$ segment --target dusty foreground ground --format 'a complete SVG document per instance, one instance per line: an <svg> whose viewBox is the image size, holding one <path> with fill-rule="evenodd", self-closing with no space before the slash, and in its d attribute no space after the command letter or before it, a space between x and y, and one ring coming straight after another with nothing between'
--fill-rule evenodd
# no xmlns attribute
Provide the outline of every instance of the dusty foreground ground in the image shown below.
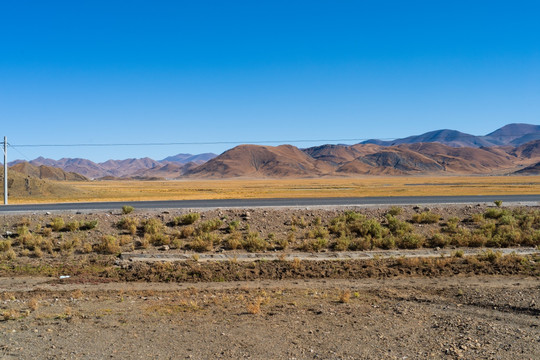
<svg viewBox="0 0 540 360"><path fill-rule="evenodd" d="M456 206L307 209L232 209L160 211L118 210L106 213L59 213L5 214L0 219L0 359L244 359L540 359L540 208L481 204L472 206Z"/></svg>
<svg viewBox="0 0 540 360"><path fill-rule="evenodd" d="M172 359L183 358L206 359L364 359L466 358L471 359L538 359L540 354L540 280L536 277L515 275L499 276L481 275L477 276L447 276L433 278L410 276L392 278L287 280L249 281L245 282L173 283L74 281L40 277L0 277L1 307L12 311L12 319L0 321L0 359Z"/></svg>

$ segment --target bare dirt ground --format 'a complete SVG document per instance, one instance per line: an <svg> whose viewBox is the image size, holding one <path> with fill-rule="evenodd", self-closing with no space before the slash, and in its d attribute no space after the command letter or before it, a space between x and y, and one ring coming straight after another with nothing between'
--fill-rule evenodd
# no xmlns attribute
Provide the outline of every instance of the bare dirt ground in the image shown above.
<svg viewBox="0 0 540 360"><path fill-rule="evenodd" d="M515 276L453 276L449 277L401 277L386 279L289 280L186 284L178 283L64 283L48 278L25 277L1 278L2 306L28 313L14 320L0 322L0 359L102 359L106 358L137 359L221 358L226 359L444 359L448 358L483 359L537 359L540 351L540 283L537 277Z"/></svg>
<svg viewBox="0 0 540 360"><path fill-rule="evenodd" d="M540 354L540 256L534 247L540 236L540 215L536 207L504 209L479 205L423 208L405 207L395 217L423 242L418 250L382 249L378 238L349 233L352 245L370 238L373 253L358 249L352 259L332 258L337 253L338 235L327 233L327 243L316 252L305 246L314 230L333 227L333 220L348 210L360 211L375 227L399 243L401 235L393 235L386 215L392 208L336 209L216 209L203 212L193 226L196 231L216 219L220 220L219 228L184 237L180 234L190 225L173 225L174 218L186 214L171 212L96 213L6 215L2 217L0 260L0 359L215 359L538 359ZM266 251L251 252L245 248L229 249L232 224L241 235L241 244L249 245L250 232L265 240ZM502 255L494 248L477 247L480 234L487 244L517 244L516 250L530 248L533 253ZM150 219L159 219L159 239L169 239L167 246L152 241L140 246L151 235L143 224ZM182 261L129 261L130 256L184 256ZM209 233L215 241L211 250L195 251L190 247ZM440 215L436 221L428 224L411 222L414 216L426 212ZM136 219L138 225L132 233L117 226L126 217ZM402 257L401 252L436 253L430 258ZM112 252L104 251L104 239L118 239ZM438 233L448 240L439 250L432 242ZM459 246L473 241L480 254L465 256L473 249ZM204 261L200 258L225 255L228 260ZM64 227L55 231L53 226L59 217L63 217ZM294 232L287 247L280 249L281 241ZM96 227L84 230L81 225L97 220ZM254 256L253 260L239 261L235 256ZM379 256L385 252L393 251L389 257Z"/></svg>

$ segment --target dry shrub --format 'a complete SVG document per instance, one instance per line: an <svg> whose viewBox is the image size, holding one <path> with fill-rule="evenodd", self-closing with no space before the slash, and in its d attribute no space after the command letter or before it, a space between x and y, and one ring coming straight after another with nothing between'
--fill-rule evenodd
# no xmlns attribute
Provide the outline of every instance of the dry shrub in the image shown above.
<svg viewBox="0 0 540 360"><path fill-rule="evenodd" d="M182 228L180 232L180 237L185 239L190 237L195 233L195 229L193 226L189 225Z"/></svg>
<svg viewBox="0 0 540 360"><path fill-rule="evenodd" d="M249 232L245 237L242 242L242 247L246 250L250 252L261 251L265 250L268 246L268 244L266 240L260 237L259 233L255 232Z"/></svg>
<svg viewBox="0 0 540 360"><path fill-rule="evenodd" d="M139 223L138 219L134 218L124 217L117 223L117 227L124 230L128 231L131 235L135 235L137 232L137 228L139 224Z"/></svg>
<svg viewBox="0 0 540 360"><path fill-rule="evenodd" d="M200 214L198 213L189 213L184 215L176 217L175 217L173 221L174 225L178 226L179 225L190 225L194 223L200 219Z"/></svg>
<svg viewBox="0 0 540 360"><path fill-rule="evenodd" d="M7 260L13 260L17 258L17 255L13 249L11 249L3 253L3 258Z"/></svg>
<svg viewBox="0 0 540 360"><path fill-rule="evenodd" d="M71 239L67 239L63 240L60 244L60 249L62 252L69 253L73 252L77 246L78 247L80 245L80 241L79 238L73 238Z"/></svg>
<svg viewBox="0 0 540 360"><path fill-rule="evenodd" d="M230 250L235 250L241 248L242 248L242 234L238 231L233 231L227 238L226 242L225 247Z"/></svg>
<svg viewBox="0 0 540 360"><path fill-rule="evenodd" d="M254 314L252 315L260 314L261 312L261 305L264 299L261 297L257 297L255 300L246 304L246 309L249 314Z"/></svg>
<svg viewBox="0 0 540 360"><path fill-rule="evenodd" d="M2 316L4 321L13 320L15 320L21 317L21 312L15 309L8 309L3 311L2 312Z"/></svg>
<svg viewBox="0 0 540 360"><path fill-rule="evenodd" d="M11 250L12 246L11 248L12 243L11 240L0 240L0 252L6 252L10 250Z"/></svg>
<svg viewBox="0 0 540 360"><path fill-rule="evenodd" d="M38 309L39 305L39 300L37 298L33 297L34 298L29 299L28 304L27 304L29 309L33 311L36 311Z"/></svg>
<svg viewBox="0 0 540 360"><path fill-rule="evenodd" d="M351 292L349 289L345 289L347 290L341 291L339 298L339 302L342 303L348 303L350 300L351 296Z"/></svg>
<svg viewBox="0 0 540 360"><path fill-rule="evenodd" d="M79 289L75 289L77 290L72 291L71 296L71 298L76 299L80 299L83 295L82 291Z"/></svg>
<svg viewBox="0 0 540 360"><path fill-rule="evenodd" d="M47 237L51 236L52 232L52 228L48 227L44 227L41 231L42 235L46 237Z"/></svg>
<svg viewBox="0 0 540 360"><path fill-rule="evenodd" d="M411 220L411 222L419 224L431 224L436 223L440 220L440 216L437 214L428 211L417 214L414 214Z"/></svg>
<svg viewBox="0 0 540 360"><path fill-rule="evenodd" d="M106 235L101 238L99 243L94 245L94 250L99 253L108 254L116 254L120 252L120 248L118 240L116 237L110 235Z"/></svg>

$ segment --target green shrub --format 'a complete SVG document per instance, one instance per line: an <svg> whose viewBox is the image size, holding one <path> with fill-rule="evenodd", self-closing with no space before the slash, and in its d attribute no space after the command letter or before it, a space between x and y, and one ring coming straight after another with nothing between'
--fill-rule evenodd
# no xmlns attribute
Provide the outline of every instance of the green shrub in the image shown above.
<svg viewBox="0 0 540 360"><path fill-rule="evenodd" d="M134 207L128 205L124 205L123 207L122 205L122 213L125 214L129 214L134 211Z"/></svg>
<svg viewBox="0 0 540 360"><path fill-rule="evenodd" d="M451 217L453 218L448 219L446 223L444 225L442 229L443 232L448 233L454 233L458 231L459 218L455 217Z"/></svg>
<svg viewBox="0 0 540 360"><path fill-rule="evenodd" d="M58 232L64 229L65 224L64 220L60 217L55 217L54 219L53 217L51 224L50 222L50 227L51 227L53 231L57 231Z"/></svg>
<svg viewBox="0 0 540 360"><path fill-rule="evenodd" d="M168 245L169 245L171 241L169 236L166 235L162 233L157 233L153 234L145 234L145 238L147 239L149 243L155 246Z"/></svg>
<svg viewBox="0 0 540 360"><path fill-rule="evenodd" d="M487 262L495 263L496 261L502 257L502 253L499 251L495 252L491 250L487 250L482 253L477 255L477 258L482 261L489 261Z"/></svg>
<svg viewBox="0 0 540 360"><path fill-rule="evenodd" d="M491 209L487 209L484 214L484 218L491 219L497 219L501 217L505 212L503 209L495 208L489 208Z"/></svg>
<svg viewBox="0 0 540 360"><path fill-rule="evenodd" d="M200 219L200 214L198 213L189 213L184 215L180 216L174 218L174 223L176 226L181 225L190 225L194 223Z"/></svg>
<svg viewBox="0 0 540 360"><path fill-rule="evenodd" d="M349 245L349 250L354 251L363 251L368 250L372 248L372 243L370 238L354 238L356 239L352 239Z"/></svg>
<svg viewBox="0 0 540 360"><path fill-rule="evenodd" d="M450 239L446 236L442 234L436 233L438 234L434 234L428 241L428 245L429 247L436 248L436 247L443 248L450 244Z"/></svg>
<svg viewBox="0 0 540 360"><path fill-rule="evenodd" d="M198 227L196 231L200 234L203 233L207 233L218 229L222 226L223 222L219 219L212 219L214 220L209 220L201 222Z"/></svg>
<svg viewBox="0 0 540 360"><path fill-rule="evenodd" d="M398 248L405 249L414 249L421 248L423 245L424 241L425 241L423 237L417 234L409 233L407 233L397 239L397 244Z"/></svg>
<svg viewBox="0 0 540 360"><path fill-rule="evenodd" d="M73 232L79 230L80 226L79 222L78 221L75 221L67 223L65 227L67 231Z"/></svg>
<svg viewBox="0 0 540 360"><path fill-rule="evenodd" d="M346 235L341 235L332 246L335 251L345 251L349 250L349 248L351 241L350 237Z"/></svg>
<svg viewBox="0 0 540 360"><path fill-rule="evenodd" d="M160 233L164 230L164 226L162 222L159 220L155 218L151 218L149 219L144 221L142 225L143 225L143 228L144 234L149 234L151 235Z"/></svg>
<svg viewBox="0 0 540 360"><path fill-rule="evenodd" d="M97 227L98 223L98 221L96 220L92 220L90 221L82 222L80 225L79 229L84 231L89 230L91 230Z"/></svg>
<svg viewBox="0 0 540 360"><path fill-rule="evenodd" d="M412 232L413 228L410 224L404 221L402 221L398 219L394 216L388 214L386 217L388 223L387 225L392 234L396 236L401 236L408 233Z"/></svg>
<svg viewBox="0 0 540 360"><path fill-rule="evenodd" d="M440 220L440 216L437 214L428 211L417 214L414 214L411 220L411 222L419 224L431 224L436 223Z"/></svg>
<svg viewBox="0 0 540 360"><path fill-rule="evenodd" d="M250 252L261 251L266 250L268 243L262 238L260 236L257 232L249 232L244 238L242 243L242 247L246 250Z"/></svg>
<svg viewBox="0 0 540 360"><path fill-rule="evenodd" d="M241 223L237 220L234 220L229 223L227 230L230 234L231 233L235 232L238 228L240 224Z"/></svg>
<svg viewBox="0 0 540 360"><path fill-rule="evenodd" d="M495 200L497 201L494 201L494 204L499 208L502 206L503 202L504 201L499 200Z"/></svg>
<svg viewBox="0 0 540 360"><path fill-rule="evenodd" d="M401 207L396 206L392 206L388 211L387 214L390 214L392 216L396 216L401 214L403 210Z"/></svg>
<svg viewBox="0 0 540 360"><path fill-rule="evenodd" d="M382 249L388 250L390 249L394 249L396 246L396 240L394 236L390 235L387 236L383 238L384 239L379 240L376 246Z"/></svg>

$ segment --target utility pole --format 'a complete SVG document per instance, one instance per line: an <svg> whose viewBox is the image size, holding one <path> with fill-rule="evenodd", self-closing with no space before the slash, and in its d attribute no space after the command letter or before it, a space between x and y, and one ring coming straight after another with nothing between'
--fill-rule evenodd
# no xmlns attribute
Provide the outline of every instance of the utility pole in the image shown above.
<svg viewBox="0 0 540 360"><path fill-rule="evenodd" d="M8 170L7 151L7 138L8 137L4 136L4 205L8 205Z"/></svg>

